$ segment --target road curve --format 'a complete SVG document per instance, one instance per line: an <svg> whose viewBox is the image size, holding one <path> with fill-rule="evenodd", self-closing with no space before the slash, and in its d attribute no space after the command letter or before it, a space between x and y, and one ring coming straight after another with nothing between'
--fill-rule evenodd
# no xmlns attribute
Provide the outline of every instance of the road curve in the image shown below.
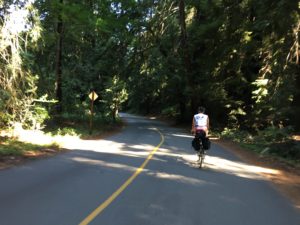
<svg viewBox="0 0 300 225"><path fill-rule="evenodd" d="M127 125L121 133L102 140L84 141L73 143L72 151L50 158L29 162L24 165L0 171L0 225L77 225L82 224L101 225L157 225L267 225L300 225L300 212L269 183L260 176L260 172L276 173L276 171L247 164L217 145L213 144L206 157L203 169L196 168L196 156L191 147L192 137L179 129L173 128L155 120L127 114L121 114ZM101 212L96 211L101 206Z"/></svg>

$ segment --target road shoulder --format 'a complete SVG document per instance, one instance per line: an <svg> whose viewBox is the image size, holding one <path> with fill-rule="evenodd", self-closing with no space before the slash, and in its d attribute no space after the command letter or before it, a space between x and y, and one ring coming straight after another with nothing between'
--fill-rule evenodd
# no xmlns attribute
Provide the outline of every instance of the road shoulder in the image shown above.
<svg viewBox="0 0 300 225"><path fill-rule="evenodd" d="M274 184L275 188L277 189L293 202L296 208L300 211L300 173L299 168L295 168L283 163L268 157L262 157L255 153L242 148L232 141L218 139L220 140L214 140L213 142L218 145L233 153L245 162L256 166L265 167L279 171L278 174L274 175L275 174L261 173L262 177L263 176Z"/></svg>

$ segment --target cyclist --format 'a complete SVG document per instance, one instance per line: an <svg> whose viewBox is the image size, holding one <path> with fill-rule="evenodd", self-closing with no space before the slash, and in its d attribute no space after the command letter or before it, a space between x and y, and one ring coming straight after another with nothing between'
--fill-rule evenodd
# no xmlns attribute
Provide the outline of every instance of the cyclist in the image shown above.
<svg viewBox="0 0 300 225"><path fill-rule="evenodd" d="M193 116L192 125L192 129L191 131L193 135L194 133L196 137L198 135L201 139L202 140L208 135L209 125L209 119L208 115L204 114L205 112L205 108L201 106L199 107L198 108L198 113Z"/></svg>

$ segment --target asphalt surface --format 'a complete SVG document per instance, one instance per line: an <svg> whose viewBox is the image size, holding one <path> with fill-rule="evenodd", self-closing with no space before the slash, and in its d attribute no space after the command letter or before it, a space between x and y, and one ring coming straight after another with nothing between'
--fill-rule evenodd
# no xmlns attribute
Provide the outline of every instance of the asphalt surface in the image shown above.
<svg viewBox="0 0 300 225"><path fill-rule="evenodd" d="M121 115L127 122L127 126L118 134L102 140L88 141L76 144L72 151L50 158L33 161L20 166L0 171L0 225L77 225L81 224L102 225L231 225L300 225L300 212L269 183L257 173L268 169L253 166L246 164L230 153L214 144L208 152L202 169L197 168L196 161L197 157L191 147L192 136L158 121L126 114ZM95 212L100 207L102 212ZM88 222L83 221L88 218Z"/></svg>

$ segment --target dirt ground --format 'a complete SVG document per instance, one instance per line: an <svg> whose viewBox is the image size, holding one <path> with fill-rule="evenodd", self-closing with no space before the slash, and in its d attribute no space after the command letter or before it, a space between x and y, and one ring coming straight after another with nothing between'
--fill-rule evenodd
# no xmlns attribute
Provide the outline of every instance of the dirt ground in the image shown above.
<svg viewBox="0 0 300 225"><path fill-rule="evenodd" d="M64 149L43 149L43 150L36 152L38 151L28 151L25 155L15 156L0 156L0 170L5 169L11 167L20 165L31 160L34 160L42 158L54 156L55 155L67 151Z"/></svg>
<svg viewBox="0 0 300 225"><path fill-rule="evenodd" d="M276 189L277 189L287 197L293 202L296 208L300 210L300 168L287 165L287 164L271 158L269 157L262 157L253 152L245 150L240 147L236 144L230 141L224 140L214 140L214 144L215 143L221 146L231 152L232 152L245 162L257 166L273 169L278 171L277 175L265 173L261 173L265 178L272 182Z"/></svg>

